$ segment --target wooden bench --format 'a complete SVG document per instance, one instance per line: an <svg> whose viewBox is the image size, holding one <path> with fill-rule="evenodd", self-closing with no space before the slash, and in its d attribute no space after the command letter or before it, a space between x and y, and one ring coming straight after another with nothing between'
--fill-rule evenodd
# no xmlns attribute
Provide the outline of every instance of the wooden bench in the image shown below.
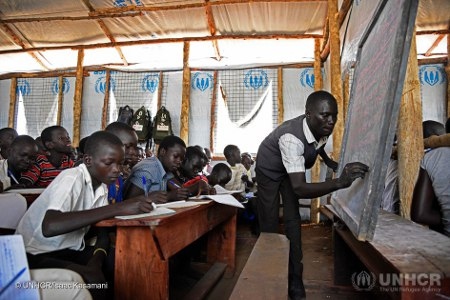
<svg viewBox="0 0 450 300"><path fill-rule="evenodd" d="M284 235L273 233L261 233L241 273L229 299L265 299L269 300L278 299L288 299L288 269L289 247L289 241Z"/></svg>
<svg viewBox="0 0 450 300"><path fill-rule="evenodd" d="M447 299L450 295L450 239L445 236L416 223L393 214L380 211L373 240L369 242L358 241L346 226L332 212L321 209L324 213L334 221L333 231L334 251L334 283L338 285L352 285L358 290L365 290L377 293L389 294L391 299L442 299ZM365 286L358 285L358 277L362 274L366 276Z"/></svg>

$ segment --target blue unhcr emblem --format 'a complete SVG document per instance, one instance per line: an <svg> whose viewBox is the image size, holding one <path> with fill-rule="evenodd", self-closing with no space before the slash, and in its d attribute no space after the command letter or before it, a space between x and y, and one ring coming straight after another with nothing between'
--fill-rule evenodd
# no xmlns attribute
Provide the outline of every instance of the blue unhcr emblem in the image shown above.
<svg viewBox="0 0 450 300"><path fill-rule="evenodd" d="M106 77L102 77L104 76L98 78L95 84L95 89L96 93L101 93L105 94L106 86ZM113 91L115 90L115 86L116 84L114 79L112 78L110 78L110 82L109 91Z"/></svg>
<svg viewBox="0 0 450 300"><path fill-rule="evenodd" d="M439 85L443 83L446 77L446 75L444 71L444 68L436 66L422 66L419 71L419 78L422 85L429 84L427 85L433 86L437 84L439 84Z"/></svg>
<svg viewBox="0 0 450 300"><path fill-rule="evenodd" d="M315 78L314 73L314 69L312 68L307 68L303 70L300 75L300 82L303 87L305 87L309 86L310 88L314 88Z"/></svg>
<svg viewBox="0 0 450 300"><path fill-rule="evenodd" d="M191 85L194 90L198 89L199 90L203 92L204 91L208 89L212 89L213 85L213 77L211 74L204 72L196 72L193 77L191 81Z"/></svg>
<svg viewBox="0 0 450 300"><path fill-rule="evenodd" d="M249 89L251 88L256 90L257 89L268 86L268 81L269 83L268 77L266 72L262 70L250 70L245 74L244 83L245 87Z"/></svg>
<svg viewBox="0 0 450 300"><path fill-rule="evenodd" d="M157 74L152 74L145 76L142 81L142 90L145 91L149 91L150 93L154 93L156 90L159 84L159 75Z"/></svg>
<svg viewBox="0 0 450 300"><path fill-rule="evenodd" d="M125 7L129 5L143 6L142 2L139 0L116 0L112 2L115 7Z"/></svg>
<svg viewBox="0 0 450 300"><path fill-rule="evenodd" d="M16 90L16 94L22 94L22 96L29 95L31 92L31 88L29 83L28 80L24 79L18 79L17 81Z"/></svg>
<svg viewBox="0 0 450 300"><path fill-rule="evenodd" d="M59 79L55 79L52 84L52 91L54 95L57 95L59 92ZM63 78L63 85L62 89L64 94L67 94L70 88L70 84L68 80L69 79Z"/></svg>

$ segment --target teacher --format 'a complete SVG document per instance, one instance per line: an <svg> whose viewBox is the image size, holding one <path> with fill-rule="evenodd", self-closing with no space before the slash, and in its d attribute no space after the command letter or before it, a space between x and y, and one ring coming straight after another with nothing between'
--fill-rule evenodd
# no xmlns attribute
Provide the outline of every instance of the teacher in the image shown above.
<svg viewBox="0 0 450 300"><path fill-rule="evenodd" d="M302 258L299 205L298 198L316 198L327 194L339 189L349 187L356 178L363 178L369 167L359 162L348 163L338 178L319 183L306 183L305 171L313 166L318 155L322 157L327 166L336 171L337 163L330 159L324 150L325 145L334 128L338 115L336 99L329 93L325 91L316 91L308 96L305 107L305 114L284 122L268 135L261 144L258 150L256 164L256 178L258 186L258 216L261 232L267 232L278 233L279 203L279 194L283 203L283 213L286 236L290 240L288 293L292 300L302 299L306 297L302 276L303 269Z"/></svg>

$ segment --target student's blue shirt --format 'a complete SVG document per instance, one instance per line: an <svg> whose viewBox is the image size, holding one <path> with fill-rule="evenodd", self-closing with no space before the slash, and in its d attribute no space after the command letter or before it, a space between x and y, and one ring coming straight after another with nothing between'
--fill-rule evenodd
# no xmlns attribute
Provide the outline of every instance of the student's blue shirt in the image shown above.
<svg viewBox="0 0 450 300"><path fill-rule="evenodd" d="M153 156L153 157L146 158L144 159L134 166L128 180L136 186L144 190L147 189L147 192L160 191L167 191L167 181L175 176L170 172L166 172L158 158ZM144 176L146 187L144 185L143 180Z"/></svg>

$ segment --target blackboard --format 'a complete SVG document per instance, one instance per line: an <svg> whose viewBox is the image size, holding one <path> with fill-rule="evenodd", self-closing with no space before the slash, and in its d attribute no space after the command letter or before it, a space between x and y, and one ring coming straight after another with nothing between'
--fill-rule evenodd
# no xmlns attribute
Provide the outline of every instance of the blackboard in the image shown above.
<svg viewBox="0 0 450 300"><path fill-rule="evenodd" d="M392 147L398 116L407 63L418 4L418 0L381 0L379 5L359 44L350 99L341 152L338 174L341 174L342 170L346 163L357 161L367 164L370 170L363 179L357 179L351 187L334 192L331 199L331 203L339 216L359 240L372 240L378 215L387 167Z"/></svg>

